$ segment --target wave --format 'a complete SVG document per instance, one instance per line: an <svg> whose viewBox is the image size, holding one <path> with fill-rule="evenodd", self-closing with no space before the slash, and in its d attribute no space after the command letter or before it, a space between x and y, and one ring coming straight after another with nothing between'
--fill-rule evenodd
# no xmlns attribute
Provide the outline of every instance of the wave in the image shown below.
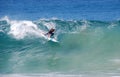
<svg viewBox="0 0 120 77"><path fill-rule="evenodd" d="M51 28L56 28L57 30L56 29L56 34L65 33L80 33L80 32L85 30L89 28L94 28L94 30L97 26L97 28L100 27L106 27L108 29L115 28L113 27L119 26L120 22L120 21L109 22L99 21L95 21L89 20L91 21L85 20L67 20L51 19L41 19L36 21L20 20L8 20L10 19L6 16L7 17L1 18L0 23L0 32L3 33L5 32L6 33L9 35L11 34L14 38L18 39L22 39L27 36L30 35L35 35L37 37L41 37L41 33L45 33L46 32Z"/></svg>
<svg viewBox="0 0 120 77"><path fill-rule="evenodd" d="M40 19L35 21L25 20L11 20L7 17L0 19L0 61L3 63L0 63L0 73L35 73L56 72L62 72L66 73L67 72L74 73L89 72L93 71L94 72L117 73L119 70L119 63L120 57L119 58L120 51L119 53L120 47L120 38L119 34L120 28L120 21L105 21L85 20L71 20L51 19ZM56 29L54 37L60 42L57 43L53 43L55 42L48 41L43 38L42 34L48 32L50 28L54 28Z"/></svg>

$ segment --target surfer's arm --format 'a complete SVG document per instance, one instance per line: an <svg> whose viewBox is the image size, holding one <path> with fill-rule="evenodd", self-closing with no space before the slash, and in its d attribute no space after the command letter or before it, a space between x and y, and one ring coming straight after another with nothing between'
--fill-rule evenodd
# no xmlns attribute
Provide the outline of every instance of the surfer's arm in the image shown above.
<svg viewBox="0 0 120 77"><path fill-rule="evenodd" d="M43 34L46 35L48 35L48 33Z"/></svg>

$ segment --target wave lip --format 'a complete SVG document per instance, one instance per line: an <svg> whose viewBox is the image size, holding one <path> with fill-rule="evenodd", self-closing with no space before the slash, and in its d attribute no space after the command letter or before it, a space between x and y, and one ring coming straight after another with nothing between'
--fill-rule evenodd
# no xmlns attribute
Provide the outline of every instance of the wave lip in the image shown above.
<svg viewBox="0 0 120 77"><path fill-rule="evenodd" d="M8 35L12 35L13 38L20 39L24 39L24 38L29 36L40 37L44 37L41 35L47 33L48 30L52 28L55 28L56 30L56 39L58 35L62 33L78 33L94 28L94 29L99 27L103 28L101 27L106 27L108 29L112 29L118 27L120 23L119 21L110 22L102 21L86 20L63 20L54 18L52 19L41 19L37 21L20 20L10 20L6 15L5 17L0 19L0 32L4 33L4 32L8 34Z"/></svg>

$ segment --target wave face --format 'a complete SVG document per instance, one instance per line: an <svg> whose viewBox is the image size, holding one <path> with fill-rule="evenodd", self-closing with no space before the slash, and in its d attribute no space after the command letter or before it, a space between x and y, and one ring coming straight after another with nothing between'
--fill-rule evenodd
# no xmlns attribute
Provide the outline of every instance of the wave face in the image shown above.
<svg viewBox="0 0 120 77"><path fill-rule="evenodd" d="M0 20L0 72L1 74L12 73L20 73L24 74L25 73L29 74L40 73L56 72L63 73L72 73L76 74L81 73L88 73L88 74L93 72L99 74L103 73L106 74L110 73L114 74L118 74L120 69L120 55L119 57L120 51L120 21L107 22L103 21L82 20L76 21L78 20L71 20L49 19L42 19L34 21L22 20L9 20L7 17ZM55 35L54 36L59 42L57 43L49 41L43 38L42 34L47 32L52 27L56 29ZM56 75L55 73L55 77L58 77L63 75ZM43 77L47 77L46 75ZM62 76L64 77L65 76L66 77L66 75ZM85 76L87 77L88 76L89 77L89 75ZM24 76L27 77L29 76Z"/></svg>

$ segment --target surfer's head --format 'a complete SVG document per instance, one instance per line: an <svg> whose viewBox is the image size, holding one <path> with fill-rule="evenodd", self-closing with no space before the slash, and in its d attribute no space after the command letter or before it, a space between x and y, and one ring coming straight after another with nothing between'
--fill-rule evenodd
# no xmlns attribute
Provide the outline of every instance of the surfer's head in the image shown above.
<svg viewBox="0 0 120 77"><path fill-rule="evenodd" d="M56 30L53 28L52 27L50 31L54 32Z"/></svg>

